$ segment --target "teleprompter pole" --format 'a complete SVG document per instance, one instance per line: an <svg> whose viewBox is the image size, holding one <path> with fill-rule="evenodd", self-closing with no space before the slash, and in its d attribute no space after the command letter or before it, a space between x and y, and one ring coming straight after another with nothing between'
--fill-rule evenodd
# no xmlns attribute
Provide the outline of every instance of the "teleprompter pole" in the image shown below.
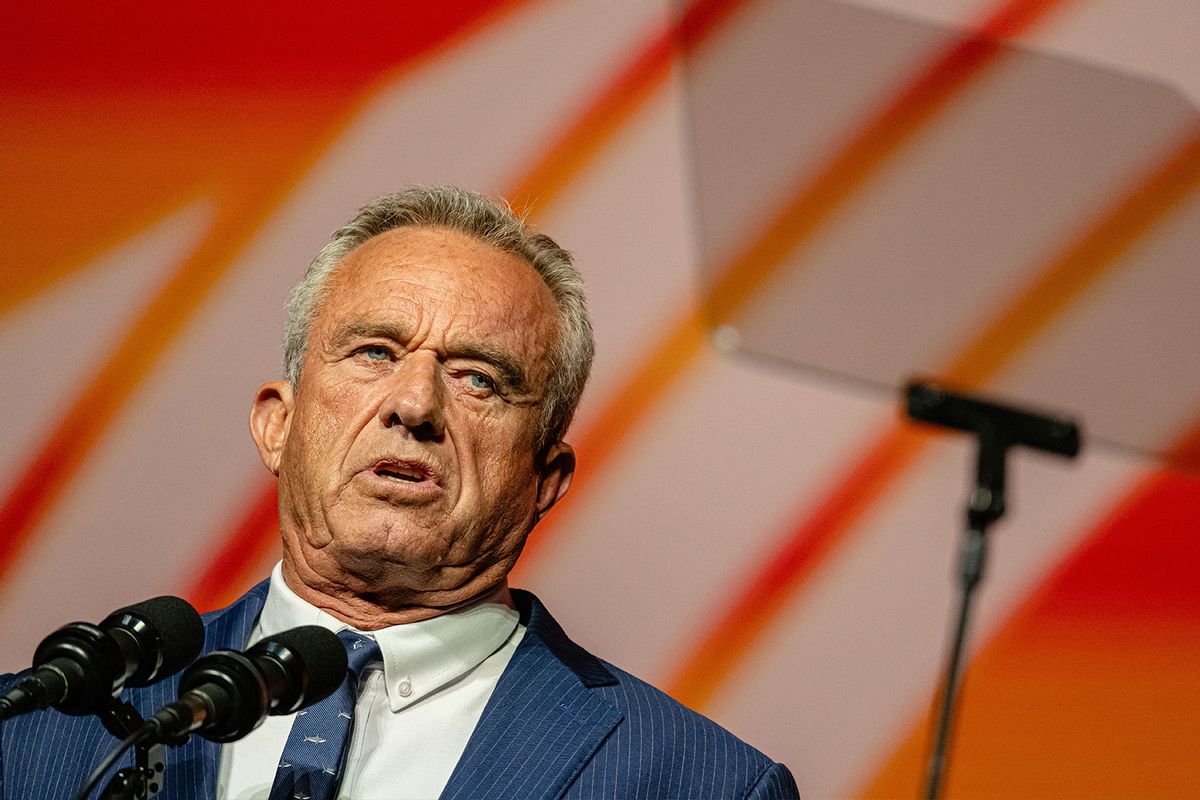
<svg viewBox="0 0 1200 800"><path fill-rule="evenodd" d="M947 764L950 738L963 668L962 659L971 617L974 594L982 578L986 559L988 526L1003 515L1005 508L1005 487L1008 449L1016 444L1074 458L1079 448L1078 426L1068 419L1041 415L977 398L952 393L931 383L911 382L906 389L906 409L909 416L916 420L973 433L978 445L975 480L967 506L965 531L960 556L960 603L938 705L936 733L928 764L925 798L935 800L939 797Z"/></svg>

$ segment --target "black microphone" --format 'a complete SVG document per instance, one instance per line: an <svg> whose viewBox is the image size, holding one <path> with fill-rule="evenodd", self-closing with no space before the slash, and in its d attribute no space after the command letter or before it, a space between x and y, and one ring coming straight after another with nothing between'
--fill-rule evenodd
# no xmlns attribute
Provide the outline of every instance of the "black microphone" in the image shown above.
<svg viewBox="0 0 1200 800"><path fill-rule="evenodd" d="M196 661L180 677L180 700L161 708L145 725L141 742L163 742L174 745L183 744L191 732L216 742L230 742L244 737L258 726L266 716L288 714L324 699L340 686L347 672L348 662L345 648L335 634L319 626L305 626L286 631L261 641L243 653L230 650L215 651Z"/></svg>
<svg viewBox="0 0 1200 800"><path fill-rule="evenodd" d="M79 715L98 712L119 695L124 686L144 686L171 675L196 658L203 646L204 631L200 616L190 604L178 597L162 596L114 611L98 625L77 622L66 625L45 638L35 651L32 674L22 680L0 700L0 720L52 706L68 714Z"/></svg>

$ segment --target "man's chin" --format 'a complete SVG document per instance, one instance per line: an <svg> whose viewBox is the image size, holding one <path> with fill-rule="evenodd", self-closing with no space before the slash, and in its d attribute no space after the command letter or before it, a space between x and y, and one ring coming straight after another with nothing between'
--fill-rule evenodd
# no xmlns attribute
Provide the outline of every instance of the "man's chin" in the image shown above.
<svg viewBox="0 0 1200 800"><path fill-rule="evenodd" d="M347 571L367 577L380 578L390 574L406 573L415 576L434 572L446 565L450 555L453 536L439 531L413 526L398 526L391 520L391 524L373 525L335 532L324 553Z"/></svg>

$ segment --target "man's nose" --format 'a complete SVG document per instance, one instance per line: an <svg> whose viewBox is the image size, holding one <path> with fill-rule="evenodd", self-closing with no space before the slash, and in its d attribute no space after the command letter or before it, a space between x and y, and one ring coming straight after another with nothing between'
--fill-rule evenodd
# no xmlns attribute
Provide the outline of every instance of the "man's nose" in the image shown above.
<svg viewBox="0 0 1200 800"><path fill-rule="evenodd" d="M440 438L443 434L445 425L443 412L444 390L440 364L434 355L423 353L410 353L403 358L394 374L389 377L389 391L379 409L379 418L386 427L402 425L420 439Z"/></svg>

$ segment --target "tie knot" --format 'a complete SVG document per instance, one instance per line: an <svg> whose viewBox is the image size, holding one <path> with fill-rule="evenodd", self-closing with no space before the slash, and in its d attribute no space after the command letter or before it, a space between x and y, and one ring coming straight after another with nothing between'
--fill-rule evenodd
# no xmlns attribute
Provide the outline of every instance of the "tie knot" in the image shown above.
<svg viewBox="0 0 1200 800"><path fill-rule="evenodd" d="M380 659L380 649L378 643L373 639L352 630L346 629L337 634L346 649L348 658L348 668L357 680L368 663Z"/></svg>

